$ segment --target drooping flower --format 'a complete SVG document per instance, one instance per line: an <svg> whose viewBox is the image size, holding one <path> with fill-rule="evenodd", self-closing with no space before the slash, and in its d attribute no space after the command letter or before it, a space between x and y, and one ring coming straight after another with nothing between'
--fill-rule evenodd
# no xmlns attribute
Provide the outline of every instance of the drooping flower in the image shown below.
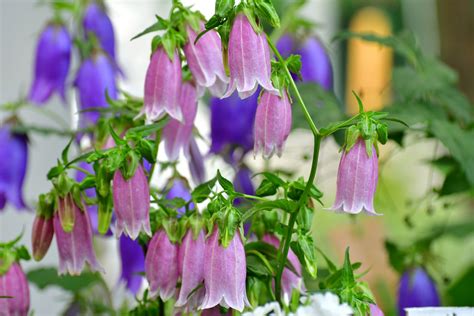
<svg viewBox="0 0 474 316"><path fill-rule="evenodd" d="M28 100L36 104L43 104L49 100L53 92L57 92L65 103L66 100L65 89L66 80L70 65L72 41L67 29L63 24L53 23L49 23L41 33L36 49L35 67L34 78L29 94Z"/></svg>
<svg viewBox="0 0 474 316"><path fill-rule="evenodd" d="M254 155L261 151L265 159L270 158L275 152L279 157L281 156L284 144L291 130L292 118L291 103L285 90L282 97L277 96L264 91L260 99L255 118L254 137Z"/></svg>
<svg viewBox="0 0 474 316"><path fill-rule="evenodd" d="M120 236L119 246L121 261L121 274L120 279L124 281L127 287L133 294L137 294L139 290L143 280L142 276L140 275L144 270L144 266L145 258L143 250L138 241L135 241L124 235Z"/></svg>
<svg viewBox="0 0 474 316"><path fill-rule="evenodd" d="M297 54L301 56L301 75L303 82L314 82L318 84L326 90L333 90L333 71L331 61L325 48L317 37L307 37L303 42L298 42L289 35L283 35L277 43L277 48L283 57L287 57L293 54Z"/></svg>
<svg viewBox="0 0 474 316"><path fill-rule="evenodd" d="M195 87L190 82L184 82L181 87L179 102L183 116L183 123L175 119L170 119L166 126L163 128L162 135L166 153L170 161L174 161L178 159L180 150L183 150L186 156L189 157L189 145L191 140L197 109L197 95Z"/></svg>
<svg viewBox="0 0 474 316"><path fill-rule="evenodd" d="M225 150L232 149L235 147L241 148L245 153L252 149L254 144L253 135L253 128L257 107L258 97L258 93L253 94L252 96L244 100L240 99L236 92L233 95L225 99L212 98L210 102L211 112L211 136L212 142L210 151L213 153L220 153Z"/></svg>
<svg viewBox="0 0 474 316"><path fill-rule="evenodd" d="M109 57L104 54L99 52L94 54L89 58L84 60L79 68L75 82L79 97L79 108L83 111L92 108L108 107L106 93L112 99L117 99L118 93L116 82L116 73L113 62ZM87 111L80 114L79 126L82 128L96 124L101 115L98 111Z"/></svg>
<svg viewBox="0 0 474 316"><path fill-rule="evenodd" d="M407 271L401 276L398 292L398 312L400 316L405 315L405 308L412 307L436 307L441 305L440 298L435 282L422 267L418 267Z"/></svg>
<svg viewBox="0 0 474 316"><path fill-rule="evenodd" d="M140 230L151 236L151 232L149 216L150 200L150 195L148 181L142 166L138 165L134 174L130 179L126 180L123 176L121 170L117 169L114 174L113 181L113 196L115 213L117 217L116 222L116 235L119 236L123 233L134 240L138 237Z"/></svg>
<svg viewBox="0 0 474 316"><path fill-rule="evenodd" d="M196 32L189 26L187 27L188 41L184 47L184 51L189 68L198 85L201 87L209 88L209 90L215 97L221 97L224 93L226 91L229 80L225 72L223 60L222 47L221 40L218 34L215 30L211 30L201 37L197 43L194 43L197 37ZM204 26L201 22L201 31L204 30Z"/></svg>
<svg viewBox="0 0 474 316"><path fill-rule="evenodd" d="M206 176L206 172L204 163L204 159L194 138L190 140L189 148L189 152L188 163L191 176L195 184L199 184L205 181Z"/></svg>
<svg viewBox="0 0 474 316"><path fill-rule="evenodd" d="M68 273L72 275L79 275L83 269L86 262L88 263L92 271L103 271L103 269L97 261L92 242L92 230L89 216L87 211L82 211L74 202L72 206L74 213L74 225L71 232L66 232L62 227L58 212L54 213L54 229L59 256L60 261L58 270L59 274L64 274ZM63 198L59 198L60 202Z"/></svg>
<svg viewBox="0 0 474 316"><path fill-rule="evenodd" d="M197 236L193 236L193 232L190 228L186 234L179 247L178 254L178 267L179 275L181 278L181 288L179 292L178 300L176 302L176 306L182 306L186 305L191 308L196 308L202 303L202 291L197 291L191 295L192 291L201 284L204 278L204 264L205 244L206 246L204 232L201 230Z"/></svg>
<svg viewBox="0 0 474 316"><path fill-rule="evenodd" d="M93 33L96 37L100 44L102 49L115 61L115 40L114 29L111 21L104 9L104 8L94 1L92 1L86 8L84 14L83 20L82 22L86 37L89 36L89 33Z"/></svg>
<svg viewBox="0 0 474 316"><path fill-rule="evenodd" d="M370 304L370 316L384 316L384 314L382 310L376 305L374 304Z"/></svg>
<svg viewBox="0 0 474 316"><path fill-rule="evenodd" d="M53 235L54 235L53 218L48 218L38 214L35 218L32 229L32 247L33 257L36 261L40 261L44 257L48 250L52 241Z"/></svg>
<svg viewBox="0 0 474 316"><path fill-rule="evenodd" d="M178 272L178 245L171 242L167 234L164 230L159 230L154 235L149 244L145 260L145 271L146 277L150 285L150 293L153 297L159 295L164 302L174 296L179 275Z"/></svg>
<svg viewBox="0 0 474 316"><path fill-rule="evenodd" d="M227 91L224 96L229 98L236 89L243 100L244 99L254 94L259 85L269 92L277 94L279 93L273 86L271 80L271 67L269 46L264 32L256 33L245 14L239 13L236 17L233 23L230 34L228 48L228 62L230 70L230 83Z"/></svg>
<svg viewBox="0 0 474 316"><path fill-rule="evenodd" d="M0 212L5 206L7 201L12 204L18 210L26 208L23 198L23 184L27 166L28 156L27 137L23 134L11 133L9 125L5 125L0 128L0 156L2 159L2 163L0 163Z"/></svg>
<svg viewBox="0 0 474 316"><path fill-rule="evenodd" d="M251 195L255 195L255 189L251 177L251 171L245 166L241 166L238 170L234 178L233 184L234 184L235 191L241 193ZM244 200L239 198L234 200L234 205L238 205ZM247 224L244 224L244 229L246 232L250 228Z"/></svg>
<svg viewBox="0 0 474 316"><path fill-rule="evenodd" d="M186 201L192 200L191 199L191 195L189 189L184 183L182 180L178 179L174 179L171 187L168 192L167 191L166 198L167 200L171 200L175 198L181 198ZM178 217L182 216L186 211L186 207L182 207L177 210L178 212ZM194 209L194 204L190 202L189 208L190 210Z"/></svg>
<svg viewBox="0 0 474 316"><path fill-rule="evenodd" d="M301 264L298 259L295 253L290 249L287 258L298 274L296 274L288 268L284 268L282 275L281 281L282 293L287 302L291 298L292 292L294 289L300 292L305 291L304 283L302 277L302 269ZM262 241L271 245L278 249L280 245L280 241L275 235L271 234L266 234L262 237Z"/></svg>
<svg viewBox="0 0 474 316"><path fill-rule="evenodd" d="M344 150L340 161L337 178L337 186L336 199L332 209L336 211L345 212L355 214L364 211L372 215L378 215L374 209L373 204L374 196L378 179L378 160L375 148L372 146L372 157L367 154L365 142L362 138L359 138L352 148L348 151Z"/></svg>
<svg viewBox="0 0 474 316"><path fill-rule="evenodd" d="M27 316L30 305L30 293L27 279L19 263L16 262L11 265L6 273L0 276L0 315L8 315Z"/></svg>
<svg viewBox="0 0 474 316"><path fill-rule="evenodd" d="M159 47L152 55L147 71L145 80L144 97L144 105L140 114L146 114L146 120L150 122L155 121L161 117L165 113L169 114L172 118L182 122L183 115L179 105L180 89L182 83L181 62L177 51L174 52L173 59L170 59L163 47Z"/></svg>
<svg viewBox="0 0 474 316"><path fill-rule="evenodd" d="M246 260L244 247L239 233L237 231L226 248L219 243L218 229L216 226L213 232L206 242L204 262L204 274L205 296L200 309L206 309L211 308L219 304L235 309L241 312L248 303L246 292Z"/></svg>

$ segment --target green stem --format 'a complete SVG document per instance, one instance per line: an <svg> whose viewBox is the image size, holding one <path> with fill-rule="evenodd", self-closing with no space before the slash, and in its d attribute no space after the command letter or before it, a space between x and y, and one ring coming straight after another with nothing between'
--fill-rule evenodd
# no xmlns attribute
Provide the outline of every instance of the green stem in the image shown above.
<svg viewBox="0 0 474 316"><path fill-rule="evenodd" d="M83 168L82 168L78 166L73 165L69 166L70 169L74 169L80 171L86 175L93 176L94 176L93 174Z"/></svg>

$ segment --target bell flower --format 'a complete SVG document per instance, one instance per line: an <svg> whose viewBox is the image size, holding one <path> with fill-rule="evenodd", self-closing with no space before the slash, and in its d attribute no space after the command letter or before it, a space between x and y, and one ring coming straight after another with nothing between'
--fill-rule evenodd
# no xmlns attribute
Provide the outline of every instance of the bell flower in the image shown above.
<svg viewBox="0 0 474 316"><path fill-rule="evenodd" d="M197 43L194 43L197 37L196 33L191 26L187 27L188 40L184 47L184 51L189 68L198 85L201 87L209 88L210 93L217 97L221 97L224 93L226 91L229 80L226 74L224 66L221 40L216 30L211 30L206 33L199 39ZM204 26L201 22L201 31L204 30Z"/></svg>
<svg viewBox="0 0 474 316"><path fill-rule="evenodd" d="M119 248L121 260L121 274L120 279L125 282L126 286L133 294L137 294L142 284L143 278L140 273L144 271L144 264L145 258L143 250L138 241L135 241L124 235L121 235L119 241Z"/></svg>
<svg viewBox="0 0 474 316"><path fill-rule="evenodd" d="M256 113L254 131L254 156L261 151L265 159L270 158L275 152L280 157L282 153L284 144L291 130L292 118L291 104L286 91L283 90L282 97L264 91L260 98Z"/></svg>
<svg viewBox="0 0 474 316"><path fill-rule="evenodd" d="M2 275L0 273L0 315L4 315L27 316L30 305L30 293L27 279L19 263L16 262L11 265L6 273Z"/></svg>
<svg viewBox="0 0 474 316"><path fill-rule="evenodd" d="M230 83L227 91L223 97L230 97L235 90L238 91L240 98L244 99L254 94L259 85L266 90L277 95L278 91L273 86L271 80L271 70L270 53L265 32L256 33L245 14L239 13L233 22L230 34L228 48L228 62L230 70Z"/></svg>
<svg viewBox="0 0 474 316"><path fill-rule="evenodd" d="M336 199L332 209L336 211L356 214L364 211L371 215L378 215L374 209L373 202L375 192L378 179L378 162L376 150L372 146L372 156L367 155L365 141L360 137L349 151L344 149L340 162L337 177L337 184Z"/></svg>
<svg viewBox="0 0 474 316"><path fill-rule="evenodd" d="M245 305L249 305L246 293L246 259L244 247L239 233L237 231L227 247L220 245L218 229L216 226L213 232L206 242L204 261L204 276L205 296L200 309L209 309L219 304L223 306L232 308L241 312L244 310Z"/></svg>
<svg viewBox="0 0 474 316"><path fill-rule="evenodd" d="M178 121L182 121L183 115L179 104L180 90L182 82L181 63L178 52L176 50L172 59L170 59L163 47L159 47L152 55L146 74L144 92L144 105L139 115L145 114L147 122L152 122L158 120L165 112Z"/></svg>
<svg viewBox="0 0 474 316"><path fill-rule="evenodd" d="M100 43L102 49L108 54L110 58L115 61L115 40L114 29L111 21L104 9L104 8L94 1L91 1L87 6L85 10L83 20L82 22L86 37L89 36L89 33L93 33L96 37Z"/></svg>
<svg viewBox="0 0 474 316"><path fill-rule="evenodd" d="M175 198L181 198L186 201L192 200L191 199L191 195L189 189L181 179L174 179L171 187L168 192L167 191L166 198L167 200L171 200ZM180 217L185 214L186 210L187 209L183 206L177 210L178 212L178 217ZM194 204L190 202L189 208L190 210L194 209Z"/></svg>
<svg viewBox="0 0 474 316"><path fill-rule="evenodd" d="M382 310L376 305L374 304L370 304L370 316L384 316L384 314Z"/></svg>
<svg viewBox="0 0 474 316"><path fill-rule="evenodd" d="M127 180L123 177L121 170L117 169L114 174L113 181L113 194L114 208L116 216L116 228L115 232L118 237L123 232L134 241L142 230L151 237L151 232L149 216L150 200L150 194L148 181L142 166L139 164L133 176Z"/></svg>
<svg viewBox="0 0 474 316"><path fill-rule="evenodd" d="M150 294L154 297L158 295L164 302L174 296L179 275L178 272L178 245L171 242L167 234L164 230L160 230L155 233L148 246L148 249L145 260L145 271L146 277L150 285Z"/></svg>
<svg viewBox="0 0 474 316"><path fill-rule="evenodd" d="M196 142L195 139L191 139L189 146L189 151L188 164L192 179L196 185L197 184L203 183L206 177L206 172L204 163L204 159Z"/></svg>
<svg viewBox="0 0 474 316"><path fill-rule="evenodd" d="M29 92L28 100L33 103L38 104L43 104L48 101L51 96L54 92L58 93L64 103L66 100L65 90L66 80L70 65L72 41L67 29L63 24L53 23L49 23L42 32L39 38L36 49L35 66L34 77L32 85Z"/></svg>
<svg viewBox="0 0 474 316"><path fill-rule="evenodd" d="M53 218L47 218L41 215L37 215L33 223L32 232L32 247L33 257L36 261L40 261L45 255L49 249L52 239L54 235Z"/></svg>

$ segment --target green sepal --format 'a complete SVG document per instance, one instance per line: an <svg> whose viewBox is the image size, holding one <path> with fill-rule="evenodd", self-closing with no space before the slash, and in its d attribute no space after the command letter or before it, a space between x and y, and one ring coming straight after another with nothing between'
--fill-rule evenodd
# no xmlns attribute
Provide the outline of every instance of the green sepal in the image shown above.
<svg viewBox="0 0 474 316"><path fill-rule="evenodd" d="M14 250L10 248L0 248L0 276L1 276L7 272L10 268L12 264L16 261L16 256Z"/></svg>
<svg viewBox="0 0 474 316"><path fill-rule="evenodd" d="M38 202L36 210L36 215L46 219L50 219L53 215L54 214L55 200L54 191L44 194L40 194L38 200Z"/></svg>
<svg viewBox="0 0 474 316"><path fill-rule="evenodd" d="M53 185L56 190L56 191L60 197L63 197L70 192L75 182L71 179L70 179L64 171L60 175L52 180Z"/></svg>
<svg viewBox="0 0 474 316"><path fill-rule="evenodd" d="M280 27L280 19L276 9L275 9L271 0L254 0L253 2L255 6L258 16L268 21L273 27L278 28Z"/></svg>
<svg viewBox="0 0 474 316"><path fill-rule="evenodd" d="M347 129L345 137L345 145L344 150L347 152L353 147L359 138L361 134L359 130L356 125L352 125Z"/></svg>
<svg viewBox="0 0 474 316"><path fill-rule="evenodd" d="M78 206L81 211L86 211L85 206L82 199L82 192L79 185L77 184L78 183L74 184L71 191L74 202L76 206Z"/></svg>
<svg viewBox="0 0 474 316"><path fill-rule="evenodd" d="M111 189L110 188L110 184L112 176L111 175L108 171L106 165L107 164L100 164L99 162L95 162L95 167L97 168L96 175L96 191L99 197L105 197L109 195Z"/></svg>
<svg viewBox="0 0 474 316"><path fill-rule="evenodd" d="M312 278L316 278L318 269L317 264L315 252L315 248L313 242L312 236L308 233L298 233L297 241L291 241L290 245L292 249L295 253L300 261L304 266Z"/></svg>
<svg viewBox="0 0 474 316"><path fill-rule="evenodd" d="M71 192L62 197L58 197L58 200L56 201L57 211L61 225L64 231L68 233L72 232L75 222L75 202L73 196ZM64 203L63 207L60 207L59 199L63 199Z"/></svg>
<svg viewBox="0 0 474 316"><path fill-rule="evenodd" d="M113 201L112 194L106 195L108 196L98 198L98 232L103 235L104 235L108 232L110 225L113 213L112 211L113 205Z"/></svg>
<svg viewBox="0 0 474 316"><path fill-rule="evenodd" d="M155 15L155 16L157 20L155 23L148 27L144 30L138 34L131 38L130 42L131 41L144 35L154 32L167 29L169 25L169 22L166 20L157 15Z"/></svg>
<svg viewBox="0 0 474 316"><path fill-rule="evenodd" d="M128 152L127 157L124 162L121 169L122 173L123 176L125 180L129 180L132 176L133 177L140 163L140 158L138 154L134 151L132 150Z"/></svg>

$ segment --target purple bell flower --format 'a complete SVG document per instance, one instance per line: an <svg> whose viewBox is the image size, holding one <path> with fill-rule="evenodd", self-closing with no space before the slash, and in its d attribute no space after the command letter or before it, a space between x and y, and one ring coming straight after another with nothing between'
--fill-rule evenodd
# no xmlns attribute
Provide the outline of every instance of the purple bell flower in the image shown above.
<svg viewBox="0 0 474 316"><path fill-rule="evenodd" d="M83 269L86 262L88 262L92 271L98 271L105 272L97 261L92 242L92 230L89 216L87 211L82 211L74 202L72 206L74 214L74 224L71 232L66 232L61 224L59 217L59 212L55 212L53 222L60 262L58 271L60 275L68 273L72 275L79 275ZM60 202L64 198L59 198Z"/></svg>
<svg viewBox="0 0 474 316"><path fill-rule="evenodd" d="M49 23L44 29L40 36L36 49L35 68L34 79L29 93L28 100L33 103L38 104L45 104L55 91L59 94L64 102L66 101L65 90L66 80L70 65L72 41L66 27L63 24Z"/></svg>
<svg viewBox="0 0 474 316"><path fill-rule="evenodd" d="M120 279L124 281L128 289L135 295L136 295L140 288L143 280L142 276L140 275L145 269L144 265L145 259L143 250L138 241L135 241L124 235L121 235L119 241L119 247L121 259L121 274Z"/></svg>
<svg viewBox="0 0 474 316"><path fill-rule="evenodd" d="M253 135L253 127L258 101L258 93L253 94L252 96L242 101L235 92L233 95L225 99L212 98L210 102L211 110L211 136L212 142L210 151L217 154L225 150L229 147L237 146L241 148L246 152L252 149L254 144Z"/></svg>
<svg viewBox="0 0 474 316"><path fill-rule="evenodd" d="M421 266L414 269L406 271L401 277L398 292L398 312L400 316L405 315L405 308L412 307L436 307L441 305L440 298L435 282Z"/></svg>
<svg viewBox="0 0 474 316"><path fill-rule="evenodd" d="M238 230L226 249L219 243L218 230L216 226L213 232L206 242L206 246L204 260L204 274L205 296L200 309L206 309L211 308L219 304L242 312L246 304L249 305L246 293L246 259L244 247Z"/></svg>
<svg viewBox="0 0 474 316"><path fill-rule="evenodd" d="M255 195L255 190L251 177L251 171L245 166L241 166L235 176L233 183L235 188L236 192L238 192L250 195ZM239 198L234 200L234 205L239 205L242 201L243 200ZM248 223L244 224L244 229L246 234L249 228L247 224Z"/></svg>
<svg viewBox="0 0 474 316"><path fill-rule="evenodd" d="M190 296L194 289L198 287L203 282L204 276L204 263L205 245L206 245L204 232L201 230L197 236L193 236L193 230L188 230L179 247L178 254L178 267L179 275L181 278L181 287L178 298L176 302L176 306L186 306L191 309L194 309L202 303L203 295L202 291L197 291Z"/></svg>
<svg viewBox="0 0 474 316"><path fill-rule="evenodd" d="M317 37L308 37L302 42L297 42L289 35L283 35L277 43L277 48L283 57L287 57L293 54L297 54L301 56L302 67L301 68L301 75L303 82L314 82L318 84L326 90L333 90L333 71L331 61L325 48Z"/></svg>
<svg viewBox="0 0 474 316"><path fill-rule="evenodd" d="M112 23L110 19L104 10L104 8L94 1L86 7L83 19L83 27L87 37L89 33L93 33L97 38L100 43L102 49L115 61L115 40L114 29Z"/></svg>
<svg viewBox="0 0 474 316"><path fill-rule="evenodd" d="M189 145L189 154L188 161L190 173L194 183L199 184L205 181L206 175L205 167L204 163L204 159L194 138L192 138Z"/></svg>
<svg viewBox="0 0 474 316"><path fill-rule="evenodd" d="M2 163L0 163L0 212L5 206L7 201L11 203L18 210L27 208L23 199L23 186L27 165L28 158L27 135L12 133L8 125L4 125L3 127L0 127L0 156L2 159Z"/></svg>
<svg viewBox="0 0 474 316"><path fill-rule="evenodd" d="M292 118L291 103L285 90L282 92L283 96L281 97L271 94L266 91L264 91L259 101L259 105L256 112L254 132L254 156L256 156L259 151L262 151L263 156L265 159L269 159L276 152L279 157L281 156L284 144L291 130Z"/></svg>
<svg viewBox="0 0 474 316"><path fill-rule="evenodd" d="M374 304L370 304L370 316L384 316L384 314L382 310L376 305Z"/></svg>
<svg viewBox="0 0 474 316"><path fill-rule="evenodd" d="M159 295L164 302L174 296L179 275L178 272L178 245L171 242L167 234L164 230L159 230L154 235L149 244L145 260L145 269L146 277L150 285L150 293L152 297Z"/></svg>
<svg viewBox="0 0 474 316"><path fill-rule="evenodd" d="M265 90L278 95L278 91L273 86L271 80L271 71L270 52L266 36L263 31L259 34L255 32L246 15L240 12L236 17L233 23L230 34L228 46L228 62L230 70L230 83L227 91L223 97L230 97L237 88L240 98L244 99L254 94L260 84Z"/></svg>
<svg viewBox="0 0 474 316"><path fill-rule="evenodd" d="M144 93L144 105L139 115L145 114L148 122L157 121L165 112L178 121L182 121L183 115L179 105L180 91L182 83L181 62L177 51L174 52L174 56L172 60L168 56L163 47L159 47L152 55L146 74Z"/></svg>
<svg viewBox="0 0 474 316"><path fill-rule="evenodd" d="M75 81L75 85L78 91L79 101L79 106L80 110L85 110L90 108L107 107L106 92L111 99L117 99L118 95L118 92L116 84L116 72L112 61L109 57L102 53L96 53L89 58L83 61L78 71L77 76ZM83 128L96 124L100 117L100 113L96 111L88 111L80 114L80 127Z"/></svg>
<svg viewBox="0 0 474 316"><path fill-rule="evenodd" d="M371 215L378 215L374 209L373 202L375 192L378 179L378 160L376 150L372 147L372 157L367 154L365 142L362 138L359 138L352 148L348 151L344 150L340 161L337 178L337 189L335 202L331 209L336 211L356 214L365 211Z"/></svg>
<svg viewBox="0 0 474 316"><path fill-rule="evenodd" d="M52 239L54 235L53 218L47 218L38 214L35 218L32 229L32 247L33 257L36 261L40 261L45 255L49 249Z"/></svg>
<svg viewBox="0 0 474 316"><path fill-rule="evenodd" d="M166 126L163 128L162 135L166 153L170 161L177 161L181 148L189 158L189 146L192 135L197 109L197 96L196 89L190 82L184 82L181 87L179 102L183 116L183 123L175 119L170 119Z"/></svg>
<svg viewBox="0 0 474 316"><path fill-rule="evenodd" d="M113 196L115 213L117 217L116 222L116 235L120 236L123 232L128 236L134 240L138 237L141 230L150 236L152 235L150 225L149 213L150 203L150 194L148 181L142 166L138 165L134 175L130 179L125 180L120 169L115 170L113 181Z"/></svg>
<svg viewBox="0 0 474 316"><path fill-rule="evenodd" d="M174 179L172 185L170 189L167 193L166 195L166 199L171 200L175 198L181 198L187 201L191 200L191 195L189 191L189 188L185 185L183 181L179 179ZM178 212L178 217L184 215L186 211L186 207L182 207L177 210ZM190 210L194 209L194 204L190 202L189 208Z"/></svg>
<svg viewBox="0 0 474 316"><path fill-rule="evenodd" d="M285 267L282 274L281 282L282 288L282 293L287 299L288 302L291 297L293 289L297 290L299 292L305 291L304 283L302 277L302 269L301 264L298 259L295 253L290 249L287 257L289 261L295 269L298 274L296 274L289 269ZM265 234L262 239L262 241L271 245L278 249L280 245L280 241L275 235L269 234Z"/></svg>
<svg viewBox="0 0 474 316"><path fill-rule="evenodd" d="M12 298L0 298L0 315L11 316L27 316L30 305L30 293L27 279L19 263L14 262L6 273L0 276L0 296L6 296Z"/></svg>
<svg viewBox="0 0 474 316"><path fill-rule="evenodd" d="M223 60L221 40L218 33L214 30L209 31L198 40L197 44L193 44L197 37L196 33L189 25L187 28L188 41L184 47L184 51L189 68L198 85L201 87L208 88L212 95L218 97L222 97L226 90L228 85L229 79L226 74ZM204 25L200 22L201 30L204 30Z"/></svg>

